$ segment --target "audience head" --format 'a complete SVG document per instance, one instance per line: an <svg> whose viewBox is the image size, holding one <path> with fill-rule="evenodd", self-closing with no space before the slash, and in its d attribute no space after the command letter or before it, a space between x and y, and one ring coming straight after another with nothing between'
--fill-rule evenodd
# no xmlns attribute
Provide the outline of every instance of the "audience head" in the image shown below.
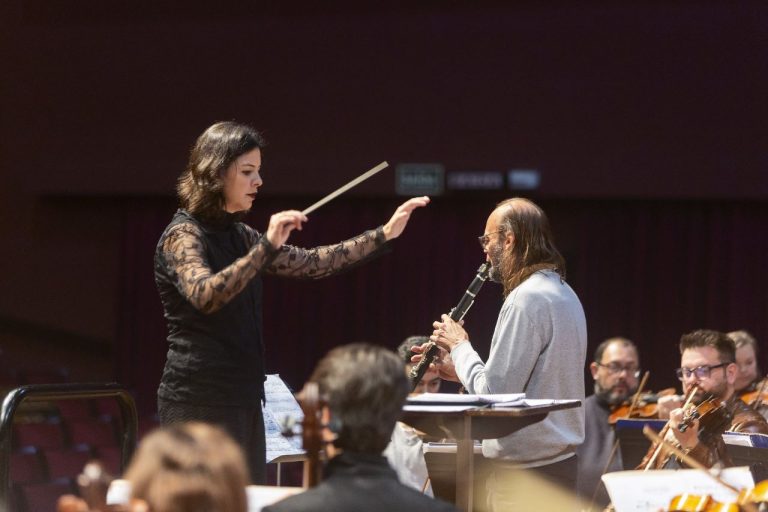
<svg viewBox="0 0 768 512"><path fill-rule="evenodd" d="M129 481L132 489L132 497L145 501L153 512L247 512L246 486L249 480L246 464L239 446L221 429L202 423L181 423L159 429L147 435L141 442L125 474L125 479Z"/></svg>
<svg viewBox="0 0 768 512"><path fill-rule="evenodd" d="M638 386L639 368L639 359L637 349L634 343L628 339L621 337L615 337L604 340L596 349L593 362L589 365L594 382L594 392L601 401L610 405L619 405L636 392Z"/></svg>
<svg viewBox="0 0 768 512"><path fill-rule="evenodd" d="M494 281L502 283L505 296L536 271L547 268L557 271L561 276L565 278L565 261L556 247L547 217L541 208L531 201L523 198L512 198L499 203L487 220L484 235L481 239L481 244L491 265L490 278Z"/></svg>
<svg viewBox="0 0 768 512"><path fill-rule="evenodd" d="M332 349L319 363L308 381L317 383L321 400L327 405L330 416L330 428L338 435L333 445L345 451L380 455L389 443L394 426L401 414L403 405L410 389L410 384L400 359L392 352L383 348L364 343L356 343Z"/></svg>
<svg viewBox="0 0 768 512"><path fill-rule="evenodd" d="M678 378L682 381L684 391L687 395L694 386L698 386L699 390L694 398L694 402L699 402L707 396L711 395L721 400L726 400L730 398L734 391L737 369L735 362L735 344L726 334L712 330L697 330L683 335L680 340L681 366L677 371Z"/></svg>
<svg viewBox="0 0 768 512"><path fill-rule="evenodd" d="M430 341L427 336L410 336L403 341L399 346L397 350L398 354L406 366L407 373L411 371L413 364L410 359L416 354L412 351L412 347L421 345ZM422 393L426 392L435 393L439 391L441 382L438 372L434 368L430 367L424 374L422 378L413 391L415 393Z"/></svg>
<svg viewBox="0 0 768 512"><path fill-rule="evenodd" d="M735 356L735 360L737 367L737 377L734 385L736 392L746 389L753 383L758 380L760 374L757 361L758 351L757 340L748 332L744 330L728 332L727 335L735 344L736 349Z"/></svg>

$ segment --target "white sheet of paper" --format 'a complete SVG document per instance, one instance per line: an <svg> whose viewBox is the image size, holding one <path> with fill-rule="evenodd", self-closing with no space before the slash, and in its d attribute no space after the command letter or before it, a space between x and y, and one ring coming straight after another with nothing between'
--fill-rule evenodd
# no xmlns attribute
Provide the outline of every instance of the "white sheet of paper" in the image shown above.
<svg viewBox="0 0 768 512"><path fill-rule="evenodd" d="M718 501L734 501L737 495L700 470L690 469L674 470L622 471L614 472L603 475L602 479L607 489L616 512L643 512L659 510L666 510L672 497L685 493L711 496ZM724 469L719 475L725 482L739 489L754 487L754 481L747 466Z"/></svg>
<svg viewBox="0 0 768 512"><path fill-rule="evenodd" d="M266 461L270 462L283 455L294 455L303 454L301 434L291 437L283 437L281 427L287 417L299 425L303 418L303 413L293 394L287 386L278 375L268 375L265 383L266 405L263 410L266 444Z"/></svg>
<svg viewBox="0 0 768 512"><path fill-rule="evenodd" d="M425 393L408 397L407 402L409 404L427 403L454 404L483 404L506 403L510 404L519 403L525 398L525 393L497 394L467 394L445 393Z"/></svg>
<svg viewBox="0 0 768 512"><path fill-rule="evenodd" d="M463 411L476 408L476 405L405 405L402 411L413 412L454 412Z"/></svg>

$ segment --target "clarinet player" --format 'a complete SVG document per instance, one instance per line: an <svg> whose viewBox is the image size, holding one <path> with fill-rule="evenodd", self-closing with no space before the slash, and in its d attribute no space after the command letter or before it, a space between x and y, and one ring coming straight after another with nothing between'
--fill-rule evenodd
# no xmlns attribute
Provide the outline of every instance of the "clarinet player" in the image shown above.
<svg viewBox="0 0 768 512"><path fill-rule="evenodd" d="M565 262L556 246L544 211L531 201L523 198L513 198L499 203L488 218L480 243L490 266L490 280L503 284L504 299L493 335L488 360L484 362L473 348L468 332L448 315L435 322L431 339L451 355L436 365L443 379L460 382L470 393L525 393L527 398L568 399L584 400L584 367L587 344L585 315L579 299L565 280ZM527 491L514 486L520 471L532 472L550 482L575 492L577 468L576 446L584 440L584 416L581 408L551 412L544 420L500 439L484 440L482 451L491 472L486 487L489 510L521 510L515 497Z"/></svg>

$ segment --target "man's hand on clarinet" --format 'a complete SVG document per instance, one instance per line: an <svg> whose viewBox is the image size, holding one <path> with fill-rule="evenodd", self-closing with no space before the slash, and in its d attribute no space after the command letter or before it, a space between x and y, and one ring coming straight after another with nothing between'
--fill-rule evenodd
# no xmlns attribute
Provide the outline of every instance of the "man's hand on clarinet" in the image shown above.
<svg viewBox="0 0 768 512"><path fill-rule="evenodd" d="M385 226L383 228L384 234L387 241L391 240L400 236L404 230L409 220L411 213L417 208L424 207L430 202L430 198L425 196L410 199L399 206Z"/></svg>
<svg viewBox="0 0 768 512"><path fill-rule="evenodd" d="M453 320L448 315L444 314L441 317L442 321L434 321L433 326L434 330L430 340L436 343L442 348L446 349L449 353L454 348L461 343L469 340L467 332L463 329L462 324Z"/></svg>

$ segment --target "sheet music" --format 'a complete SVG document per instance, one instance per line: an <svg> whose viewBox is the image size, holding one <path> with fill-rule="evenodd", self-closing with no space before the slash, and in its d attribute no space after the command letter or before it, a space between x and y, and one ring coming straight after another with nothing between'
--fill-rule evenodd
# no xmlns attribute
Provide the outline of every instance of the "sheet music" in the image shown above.
<svg viewBox="0 0 768 512"><path fill-rule="evenodd" d="M471 404L475 405L494 404L519 405L525 397L525 393L495 394L466 394L444 393L424 393L417 395L408 397L407 402L408 405L423 405L427 404L438 405L448 405Z"/></svg>
<svg viewBox="0 0 768 512"><path fill-rule="evenodd" d="M299 427L303 418L302 410L291 391L278 375L268 375L265 384L266 405L262 408L264 420L266 443L266 459L267 463L274 461L278 457L286 455L297 455L304 454L300 432L300 428L293 428L298 434L291 437L283 436L281 427L286 421L293 422Z"/></svg>
<svg viewBox="0 0 768 512"><path fill-rule="evenodd" d="M458 412L477 408L477 405L431 405L427 404L423 405L406 405L403 406L403 411L410 412Z"/></svg>

